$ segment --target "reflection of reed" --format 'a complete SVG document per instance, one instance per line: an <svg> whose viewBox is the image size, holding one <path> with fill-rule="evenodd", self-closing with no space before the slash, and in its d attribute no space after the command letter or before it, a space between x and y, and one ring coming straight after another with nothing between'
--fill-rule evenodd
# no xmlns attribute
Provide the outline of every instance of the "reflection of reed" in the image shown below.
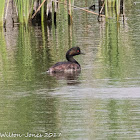
<svg viewBox="0 0 140 140"><path fill-rule="evenodd" d="M130 71L132 71L134 62L133 63L132 58L134 54L134 48L130 48L127 46L131 46L130 44L132 43L128 36L127 37L126 33L121 33L119 32L122 30L124 32L124 29L122 29L120 30L121 26L120 25L117 21L117 16L116 18L110 19L109 18L108 23L105 24L105 28L104 37L101 37L102 46L99 50L99 59L103 62L101 62L103 66L100 67L104 67L99 73L97 72L98 77L103 78L105 77L117 79L122 79L130 76ZM112 16L115 15L115 10L114 8L112 15ZM103 32L102 28L101 31L102 32ZM130 56L132 57L129 57Z"/></svg>
<svg viewBox="0 0 140 140"><path fill-rule="evenodd" d="M7 54L6 45L3 32L2 28L0 28L0 81L2 78L3 82L7 81L7 73L6 75L8 68L9 65L8 64L9 61L8 60Z"/></svg>
<svg viewBox="0 0 140 140"><path fill-rule="evenodd" d="M31 81L33 80L34 72L34 68L33 57L32 53L33 53L32 49L31 40L31 33L27 30L23 27L25 26L20 26L19 30L18 47L19 45L18 52L18 60L17 60L19 67L20 65L19 70L20 73L19 74L22 80L27 81Z"/></svg>
<svg viewBox="0 0 140 140"><path fill-rule="evenodd" d="M100 53L101 53L102 57L104 58L103 61L103 65L106 65L107 66L106 69L102 70L104 71L100 73L100 75L101 77L106 74L109 74L105 76L113 78L114 77L120 77L121 74L120 69L120 65L119 60L120 58L118 44L119 34L118 30L119 32L119 25L118 27L117 22L112 19L109 20L108 21L108 25L106 22L105 38L102 42L103 42L103 46Z"/></svg>

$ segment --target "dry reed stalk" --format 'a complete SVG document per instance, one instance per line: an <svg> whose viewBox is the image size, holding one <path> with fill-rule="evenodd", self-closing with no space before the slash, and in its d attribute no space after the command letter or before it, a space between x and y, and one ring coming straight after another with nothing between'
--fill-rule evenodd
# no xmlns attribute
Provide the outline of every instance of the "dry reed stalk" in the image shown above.
<svg viewBox="0 0 140 140"><path fill-rule="evenodd" d="M101 9L99 13L101 14L105 4L105 0L104 2Z"/></svg>
<svg viewBox="0 0 140 140"><path fill-rule="evenodd" d="M41 4L33 15L32 18L33 19L42 6L45 2L47 0L44 0Z"/></svg>

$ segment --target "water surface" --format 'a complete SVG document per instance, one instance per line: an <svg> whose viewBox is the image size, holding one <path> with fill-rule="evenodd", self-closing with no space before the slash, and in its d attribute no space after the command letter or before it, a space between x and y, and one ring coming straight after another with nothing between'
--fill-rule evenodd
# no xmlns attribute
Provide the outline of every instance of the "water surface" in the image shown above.
<svg viewBox="0 0 140 140"><path fill-rule="evenodd" d="M5 31L0 27L0 137L4 137L1 139L7 139L15 134L15 138L10 138L11 139L34 139L61 139L75 140L112 139L139 139L140 135L140 60L140 40L139 42L140 32L139 4L133 5L133 3L128 2L125 6L125 18L124 23L121 17L119 22L117 22L115 17L110 19L107 21L98 22L96 16L84 12L74 8L73 15L73 24L70 25L66 22L67 16L61 14L57 20L59 24L49 27L45 25L37 26L29 26L27 30L24 26L18 26L11 30L10 29ZM77 44L86 55L76 56L76 60L81 64L82 70L80 74L72 75L56 75L52 76L45 73L45 72L50 66L59 61L64 61L66 50ZM89 0L87 3L76 0L75 5L82 7L86 7L92 3ZM39 138L34 138L38 136Z"/></svg>

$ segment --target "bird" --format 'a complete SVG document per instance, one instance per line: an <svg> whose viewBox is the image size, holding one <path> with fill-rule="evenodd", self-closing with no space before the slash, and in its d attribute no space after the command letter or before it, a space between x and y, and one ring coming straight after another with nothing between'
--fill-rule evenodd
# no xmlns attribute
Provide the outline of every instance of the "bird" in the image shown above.
<svg viewBox="0 0 140 140"><path fill-rule="evenodd" d="M73 47L68 50L66 54L66 57L67 61L62 62L58 62L52 66L46 71L49 73L61 73L59 72L64 73L72 72L81 71L81 67L80 64L72 57L74 56L82 54L85 54L81 52L80 48L76 46L77 47Z"/></svg>

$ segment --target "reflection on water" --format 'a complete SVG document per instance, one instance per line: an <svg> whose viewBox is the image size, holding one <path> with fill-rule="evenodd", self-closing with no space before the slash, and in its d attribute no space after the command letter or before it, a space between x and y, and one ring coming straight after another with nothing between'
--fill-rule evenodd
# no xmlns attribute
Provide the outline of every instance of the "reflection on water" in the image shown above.
<svg viewBox="0 0 140 140"><path fill-rule="evenodd" d="M76 80L78 79L81 72L82 71L72 71L74 72L69 72L65 73L61 72L57 73L49 73L50 76L54 77L58 80L66 80L67 81L67 85L68 83L69 85L72 84L76 84L80 83Z"/></svg>
<svg viewBox="0 0 140 140"><path fill-rule="evenodd" d="M7 139L14 133L22 135L22 139L32 137L29 139L72 139L86 139L90 140L95 139L139 139L140 135L139 129L140 123L140 57L139 39L140 35L139 28L140 19L136 17L139 13L139 9L138 5L133 5L129 2L125 6L127 13L125 13L125 21L116 22L116 18L110 19L106 22L98 22L96 17L92 15L76 9L73 12L73 24L69 26L67 22L67 16L62 14L57 19L59 24L53 25L49 28L45 25L37 26L31 26L27 28L23 26L19 26L8 32L0 28L0 137L4 137L1 139ZM78 45L87 55L75 57L81 65L81 73L65 74L55 74L53 75L45 74L45 71L52 65L57 62L65 60L65 52L74 45ZM76 1L75 5L86 7L92 4L89 2L85 3L80 1ZM18 135L17 135L13 140L20 139ZM35 138L39 136L42 138Z"/></svg>

